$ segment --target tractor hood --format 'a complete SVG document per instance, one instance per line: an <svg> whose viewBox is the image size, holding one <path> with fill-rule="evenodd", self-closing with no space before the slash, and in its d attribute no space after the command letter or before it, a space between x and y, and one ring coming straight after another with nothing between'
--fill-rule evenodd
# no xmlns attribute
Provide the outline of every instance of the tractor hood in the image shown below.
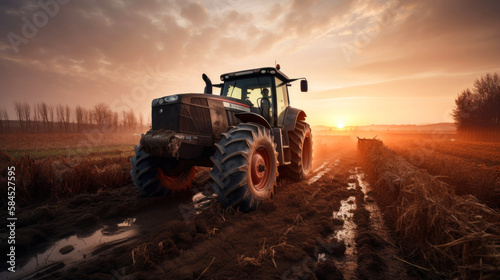
<svg viewBox="0 0 500 280"><path fill-rule="evenodd" d="M234 114L245 112L250 112L250 103L238 99L216 95L189 93L161 97L152 101L152 129L157 130L164 129L182 133L186 133L194 135L218 135L227 129L229 123L237 122Z"/></svg>

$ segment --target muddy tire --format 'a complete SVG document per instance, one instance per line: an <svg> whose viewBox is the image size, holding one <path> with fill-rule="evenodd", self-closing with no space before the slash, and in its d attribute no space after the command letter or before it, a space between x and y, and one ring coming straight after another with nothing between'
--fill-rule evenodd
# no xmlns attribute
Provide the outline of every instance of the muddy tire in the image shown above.
<svg viewBox="0 0 500 280"><path fill-rule="evenodd" d="M260 204L264 200L268 199L272 195L278 173L277 169L278 165L277 158L276 145L270 130L260 125L249 123L245 123L230 129L227 133L223 133L221 141L216 145L216 151L211 158L214 165L210 174L215 183L211 186L218 195L218 199L221 204L226 207L230 206L238 208L242 211L246 211L255 210Z"/></svg>
<svg viewBox="0 0 500 280"><path fill-rule="evenodd" d="M159 157L155 157L148 154L143 150L142 146L135 146L135 156L131 158L132 169L130 172L132 178L135 186L144 194L148 196L164 196L190 188L191 183L194 179L196 168L191 166L186 166L181 162L171 159Z"/></svg>
<svg viewBox="0 0 500 280"><path fill-rule="evenodd" d="M302 121L297 121L294 131L289 131L288 134L290 143L291 157L291 164L284 167L285 172L287 176L295 180L301 180L310 174L312 168L313 154L312 139L312 135L310 127L306 122Z"/></svg>

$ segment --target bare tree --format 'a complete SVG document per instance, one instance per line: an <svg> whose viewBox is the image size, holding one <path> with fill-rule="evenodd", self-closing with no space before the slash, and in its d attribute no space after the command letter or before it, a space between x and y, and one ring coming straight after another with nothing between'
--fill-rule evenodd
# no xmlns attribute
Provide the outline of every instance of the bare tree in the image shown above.
<svg viewBox="0 0 500 280"><path fill-rule="evenodd" d="M118 130L119 122L119 114L117 112L113 112L113 119L112 123L113 129L115 132Z"/></svg>
<svg viewBox="0 0 500 280"><path fill-rule="evenodd" d="M24 102L22 106L23 114L24 114L25 122L27 130L31 130L32 129L31 118L31 106L26 102Z"/></svg>
<svg viewBox="0 0 500 280"><path fill-rule="evenodd" d="M65 116L65 109L64 105L60 104L59 103L56 107L56 115L57 123L59 124L59 128L62 132L64 126L65 120L64 122Z"/></svg>
<svg viewBox="0 0 500 280"><path fill-rule="evenodd" d="M37 104L33 104L33 131L39 131L39 112Z"/></svg>
<svg viewBox="0 0 500 280"><path fill-rule="evenodd" d="M90 128L92 125L92 121L91 110L85 109L83 109L82 112L82 122L84 123L84 127L86 128Z"/></svg>
<svg viewBox="0 0 500 280"><path fill-rule="evenodd" d="M24 131L24 114L22 108L22 103L18 102L15 102L14 105L16 114L20 124L21 130Z"/></svg>
<svg viewBox="0 0 500 280"><path fill-rule="evenodd" d="M81 132L83 130L84 120L84 108L78 105L75 110L75 115L77 126L77 131Z"/></svg>
<svg viewBox="0 0 500 280"><path fill-rule="evenodd" d="M144 123L143 114L141 113L139 113L139 124L138 124L141 131L143 129Z"/></svg>
<svg viewBox="0 0 500 280"><path fill-rule="evenodd" d="M123 110L122 113L121 126L124 131L127 130L127 111Z"/></svg>
<svg viewBox="0 0 500 280"><path fill-rule="evenodd" d="M92 123L92 118L91 111L82 107L78 105L75 109L75 116L74 118L77 124L77 128L79 132L85 129L90 127Z"/></svg>
<svg viewBox="0 0 500 280"><path fill-rule="evenodd" d="M3 130L4 123L4 119L3 118L4 114L3 114L5 110L6 109L1 108L3 109L0 109L0 130Z"/></svg>
<svg viewBox="0 0 500 280"><path fill-rule="evenodd" d="M104 130L108 130L112 124L113 115L111 110L108 105L104 104L105 103L101 103L97 105L96 105L92 111L92 118L95 123L99 129Z"/></svg>
<svg viewBox="0 0 500 280"><path fill-rule="evenodd" d="M42 102L37 105L38 107L38 111L40 115L40 119L43 125L44 130L47 131L49 124L48 108L46 103Z"/></svg>
<svg viewBox="0 0 500 280"><path fill-rule="evenodd" d="M64 109L64 121L65 131L69 131L70 121L71 123L71 118L72 114L71 113L71 109L69 105L66 105Z"/></svg>
<svg viewBox="0 0 500 280"><path fill-rule="evenodd" d="M48 105L47 107L48 117L49 130L51 131L53 130L54 120L54 107L52 105Z"/></svg>
<svg viewBox="0 0 500 280"><path fill-rule="evenodd" d="M137 120L135 116L134 112L131 108L129 111L122 111L123 122L123 126L125 130L132 130L136 128L137 124Z"/></svg>
<svg viewBox="0 0 500 280"><path fill-rule="evenodd" d="M6 130L9 130L10 126L9 116L7 110L5 110L2 112L2 116L4 120L6 123Z"/></svg>

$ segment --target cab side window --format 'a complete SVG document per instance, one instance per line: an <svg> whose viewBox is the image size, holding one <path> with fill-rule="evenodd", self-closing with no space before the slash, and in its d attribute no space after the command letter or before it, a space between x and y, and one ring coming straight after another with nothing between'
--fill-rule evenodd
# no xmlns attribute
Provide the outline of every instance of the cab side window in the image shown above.
<svg viewBox="0 0 500 280"><path fill-rule="evenodd" d="M278 122L277 126L282 127L284 119L284 114L286 109L289 105L288 103L288 99L287 84L278 78L276 76L275 80L276 90L277 110Z"/></svg>

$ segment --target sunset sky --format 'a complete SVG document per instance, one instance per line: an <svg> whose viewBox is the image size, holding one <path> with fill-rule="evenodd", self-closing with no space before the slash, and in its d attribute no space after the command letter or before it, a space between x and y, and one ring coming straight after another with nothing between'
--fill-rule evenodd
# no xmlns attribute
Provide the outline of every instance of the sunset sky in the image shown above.
<svg viewBox="0 0 500 280"><path fill-rule="evenodd" d="M14 101L58 103L90 108L101 102L108 103L115 112L133 108L149 118L151 99L176 93L203 92L202 72L218 83L220 73L272 65L277 61L289 77L306 77L309 83L309 93L299 93L298 84L292 86L291 105L306 110L310 124L317 125L419 124L452 121L449 115L458 92L472 85L476 78L489 72L500 72L500 1L476 1L454 0L432 1L314 1L263 1L182 1L72 1L40 0L48 7L41 7L38 1L0 1L0 108L7 109L11 119L15 119Z"/></svg>

